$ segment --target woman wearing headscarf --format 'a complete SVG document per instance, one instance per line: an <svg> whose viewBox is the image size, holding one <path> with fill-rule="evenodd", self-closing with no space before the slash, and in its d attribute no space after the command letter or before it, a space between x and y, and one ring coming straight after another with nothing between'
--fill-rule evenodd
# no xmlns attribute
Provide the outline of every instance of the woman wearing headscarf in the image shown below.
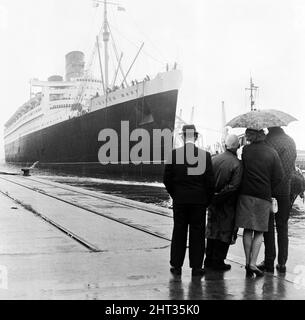
<svg viewBox="0 0 305 320"><path fill-rule="evenodd" d="M230 269L232 265L224 263L230 246L230 245L235 237L235 224L236 206L238 195L238 191L242 178L242 166L241 162L237 157L237 151L240 146L238 136L231 134L225 138L225 147L226 151L213 157L212 161L215 179L215 193L212 203L208 209L207 229L206 231L207 245L206 252L205 267L215 269L213 270L225 271Z"/></svg>
<svg viewBox="0 0 305 320"><path fill-rule="evenodd" d="M237 206L236 219L236 227L244 229L243 236L243 242L246 260L246 268L247 276L263 276L263 272L257 268L256 264L263 238L263 233L268 231L268 224L271 207L272 192L276 186L280 183L283 177L283 170L280 159L276 151L265 143L265 134L263 130L246 129L246 140L250 143L243 148L242 161L244 170L241 185L240 194Z"/></svg>

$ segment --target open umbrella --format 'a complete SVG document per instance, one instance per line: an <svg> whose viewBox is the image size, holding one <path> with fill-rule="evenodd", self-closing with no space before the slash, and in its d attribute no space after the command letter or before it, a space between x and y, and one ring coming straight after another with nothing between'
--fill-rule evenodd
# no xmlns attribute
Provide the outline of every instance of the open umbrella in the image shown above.
<svg viewBox="0 0 305 320"><path fill-rule="evenodd" d="M257 110L246 113L238 116L233 119L225 125L234 128L247 128L252 129L259 130L270 127L287 126L290 122L297 121L297 119L290 115L284 112L278 110L270 109L264 110Z"/></svg>

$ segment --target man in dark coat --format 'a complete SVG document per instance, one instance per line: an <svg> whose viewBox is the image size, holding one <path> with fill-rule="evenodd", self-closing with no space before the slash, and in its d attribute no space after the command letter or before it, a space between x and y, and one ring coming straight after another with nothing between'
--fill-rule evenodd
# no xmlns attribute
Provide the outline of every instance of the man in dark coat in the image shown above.
<svg viewBox="0 0 305 320"><path fill-rule="evenodd" d="M194 125L185 125L182 130L184 142L184 146L172 151L171 158L165 166L164 177L164 184L173 201L173 211L174 225L171 246L170 263L172 267L170 270L175 275L181 275L181 269L183 265L186 250L188 229L189 226L189 258L193 276L201 276L205 273L202 268L205 249L205 228L206 208L210 205L214 192L214 177L210 153L196 147L195 142L198 136Z"/></svg>
<svg viewBox="0 0 305 320"><path fill-rule="evenodd" d="M278 259L277 270L282 273L286 273L286 264L288 257L288 221L291 207L290 204L290 189L292 173L295 171L295 163L297 155L295 141L286 134L282 128L278 127L267 128L269 132L266 138L266 143L277 151L284 170L284 177L281 182L276 188L273 193L273 196L277 199L278 205L278 212L275 214L270 214L269 224L269 228L268 232L264 234L265 254L265 260L257 267L270 273L274 271L274 263L276 256L274 222L276 222L278 249Z"/></svg>
<svg viewBox="0 0 305 320"><path fill-rule="evenodd" d="M226 151L223 153L215 156L212 160L215 178L215 194L212 203L208 209L208 220L206 238L207 236L207 242L206 257L204 265L207 267L218 270L225 271L230 269L232 265L225 264L224 260L225 260L231 243L233 239L235 220L236 206L238 191L242 178L242 165L237 156L237 149L240 147L238 137L235 135L228 135L225 142Z"/></svg>

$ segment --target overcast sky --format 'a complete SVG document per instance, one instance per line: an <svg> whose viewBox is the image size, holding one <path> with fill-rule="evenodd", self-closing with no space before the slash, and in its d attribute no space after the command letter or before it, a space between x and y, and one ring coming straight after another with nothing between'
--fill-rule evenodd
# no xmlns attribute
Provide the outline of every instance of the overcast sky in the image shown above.
<svg viewBox="0 0 305 320"><path fill-rule="evenodd" d="M178 108L183 110L183 118L190 120L191 107L195 107L195 123L203 134L208 136L209 143L218 136L214 132L203 128L209 128L217 130L221 129L221 100L225 101L227 120L249 110L249 101L245 89L249 84L250 73L259 89L258 108L275 108L288 112L297 117L300 121L289 126L287 131L296 141L298 149L305 149L305 19L305 0L150 0L121 0L120 4L126 8L126 12L118 11L113 5L109 13L110 22L119 49L124 52L123 62L126 70L129 66L142 42L146 44L132 72L130 79L136 78L141 79L147 74L153 75L165 69L165 64L177 61L184 77L182 89L179 95ZM96 35L102 23L102 10L92 7L92 0L0 0L0 86L1 98L0 103L1 127L14 111L29 98L29 79L34 78L44 79L53 74L64 74L65 61L64 57L67 52L74 50L83 50L88 60L92 51ZM1 135L0 149L2 154L3 143Z"/></svg>

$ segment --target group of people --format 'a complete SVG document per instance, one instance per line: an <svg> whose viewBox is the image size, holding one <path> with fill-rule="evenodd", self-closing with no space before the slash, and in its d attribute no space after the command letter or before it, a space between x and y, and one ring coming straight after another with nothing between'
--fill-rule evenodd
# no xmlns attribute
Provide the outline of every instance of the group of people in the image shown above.
<svg viewBox="0 0 305 320"><path fill-rule="evenodd" d="M245 134L248 142L242 149L241 161L237 158L237 151L240 147L238 136L232 134L227 136L225 142L225 152L211 157L210 153L199 148L195 144L198 137L198 133L194 125L185 125L182 130L184 146L173 150L169 161L165 164L164 179L164 184L173 201L173 215L174 223L170 255L171 273L175 275L181 275L187 246L187 240L189 232L189 259L192 276L203 276L206 269L210 268L215 270L224 271L230 270L231 266L225 262L230 245L236 242L238 229L243 228L243 243L245 255L245 267L247 276L263 276L265 272L274 272L274 265L276 257L275 236L275 225L277 230L278 260L276 267L278 272L285 273L288 254L288 220L291 207L290 196L290 180L295 169L296 151L296 146L292 138L287 135L281 127L268 128L268 134L263 130L247 129ZM190 174L189 169L197 165L189 161L187 155L191 150L196 158L202 157L205 161L205 170L196 174ZM263 239L265 247L265 257L263 262L256 264ZM277 211L272 206L273 202L277 202ZM183 156L184 162L176 161Z"/></svg>

